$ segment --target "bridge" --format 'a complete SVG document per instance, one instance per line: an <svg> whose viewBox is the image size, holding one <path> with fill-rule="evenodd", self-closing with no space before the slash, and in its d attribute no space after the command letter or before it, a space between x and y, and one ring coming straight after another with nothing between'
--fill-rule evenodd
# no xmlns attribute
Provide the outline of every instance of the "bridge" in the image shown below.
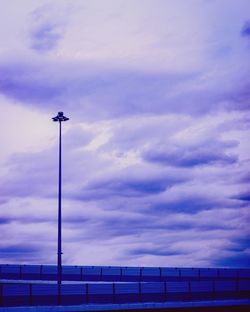
<svg viewBox="0 0 250 312"><path fill-rule="evenodd" d="M143 267L93 266L62 266L62 284L58 286L56 282L57 278L57 267L52 265L15 265L1 264L0 269L0 311L105 311L174 311L213 311L217 310L224 311L247 311L250 307L250 269L200 268Z"/></svg>

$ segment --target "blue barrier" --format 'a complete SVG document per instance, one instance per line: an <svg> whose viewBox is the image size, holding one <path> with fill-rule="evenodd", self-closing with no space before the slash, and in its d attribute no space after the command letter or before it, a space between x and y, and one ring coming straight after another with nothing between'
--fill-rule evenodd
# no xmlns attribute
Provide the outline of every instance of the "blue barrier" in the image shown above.
<svg viewBox="0 0 250 312"><path fill-rule="evenodd" d="M105 281L113 281L115 279L116 281L121 279L121 268L117 267L105 267L103 268L102 269L102 274L101 279Z"/></svg>
<svg viewBox="0 0 250 312"><path fill-rule="evenodd" d="M41 272L42 266L38 265L23 265L25 266L20 266L19 273L20 271L20 278L23 279L40 279L41 277Z"/></svg>
<svg viewBox="0 0 250 312"><path fill-rule="evenodd" d="M148 302L185 301L209 300L220 299L218 300L233 299L250 299L250 280L245 280L241 281L235 280L231 281L199 281L161 282L109 283L95 283L73 284L63 284L59 286L56 284L11 284L5 283L1 284L2 291L0 301L3 306L55 305L60 304L66 305L85 304L104 304L125 303Z"/></svg>
<svg viewBox="0 0 250 312"><path fill-rule="evenodd" d="M82 279L82 269L81 267L73 266L63 266L62 269L62 280L69 281L81 281Z"/></svg>
<svg viewBox="0 0 250 312"><path fill-rule="evenodd" d="M167 290L167 299L170 300L176 301L181 300L187 300L191 297L189 296L190 290L189 283L186 281L182 281L178 282L167 282L166 288Z"/></svg>
<svg viewBox="0 0 250 312"><path fill-rule="evenodd" d="M58 292L58 288L56 284L33 284L32 287L32 291L31 295L32 299L32 304L35 305L55 305L59 303L59 299L58 301L59 296Z"/></svg>
<svg viewBox="0 0 250 312"><path fill-rule="evenodd" d="M219 269L218 272L220 278L237 278L237 270L235 269Z"/></svg>
<svg viewBox="0 0 250 312"><path fill-rule="evenodd" d="M146 267L141 269L141 281L154 281L158 282L161 281L161 275L162 273L160 268Z"/></svg>
<svg viewBox="0 0 250 312"><path fill-rule="evenodd" d="M55 280L57 277L57 267L55 266L49 265L45 265L47 266L42 266L41 275L41 279L46 280Z"/></svg>
<svg viewBox="0 0 250 312"><path fill-rule="evenodd" d="M6 285L2 285L2 297L0 301L0 303L1 301L3 306L16 306L29 305L31 304L30 293L30 286L27 284L4 284Z"/></svg>
<svg viewBox="0 0 250 312"><path fill-rule="evenodd" d="M21 278L20 271L21 266L19 265L1 265L0 268L0 276L3 280L3 278L8 278L19 279Z"/></svg>
<svg viewBox="0 0 250 312"><path fill-rule="evenodd" d="M132 281L137 282L141 280L141 276L142 268L136 267L127 267L122 269L122 274L121 281L128 281L126 282Z"/></svg>
<svg viewBox="0 0 250 312"><path fill-rule="evenodd" d="M114 303L114 299L113 284L111 283L109 284L89 284L88 291L88 303L99 303L103 304L108 303Z"/></svg>
<svg viewBox="0 0 250 312"><path fill-rule="evenodd" d="M234 294L238 292L237 287L237 282L232 280L228 281L217 281L214 283L215 293L215 299L230 299Z"/></svg>
<svg viewBox="0 0 250 312"><path fill-rule="evenodd" d="M212 281L191 281L190 284L190 289L192 296L191 296L193 300L210 300L214 299L215 295L214 282Z"/></svg>
<svg viewBox="0 0 250 312"><path fill-rule="evenodd" d="M238 271L238 277L241 278L249 278L250 280L250 269L241 269L239 270Z"/></svg>
<svg viewBox="0 0 250 312"><path fill-rule="evenodd" d="M89 267L85 266L83 267L82 268L82 280L91 281L100 281L101 279L102 268L100 267Z"/></svg>
<svg viewBox="0 0 250 312"><path fill-rule="evenodd" d="M140 290L139 283L119 283L115 284L115 290L114 288L115 294L115 303L126 303L128 302L133 303L140 302L140 295L139 297Z"/></svg>
<svg viewBox="0 0 250 312"><path fill-rule="evenodd" d="M201 268L200 270L199 268L199 273L200 279L206 280L213 279L213 280L218 278L218 269L212 268Z"/></svg>
<svg viewBox="0 0 250 312"><path fill-rule="evenodd" d="M180 270L177 268L161 268L161 280L164 281L179 281L181 277L180 274Z"/></svg>
<svg viewBox="0 0 250 312"><path fill-rule="evenodd" d="M96 266L62 266L62 279L66 281L108 281L139 282L190 281L224 280L245 279L250 279L250 269L241 269L193 268L177 268L137 267L118 267ZM0 279L47 280L57 280L57 267L53 265L0 265Z"/></svg>
<svg viewBox="0 0 250 312"><path fill-rule="evenodd" d="M85 304L88 302L87 299L87 285L85 284L72 285L68 284L69 285L63 285L62 283L60 291L60 300L57 300L61 303L60 304L64 305L71 304L73 301L75 305L79 304Z"/></svg>
<svg viewBox="0 0 250 312"><path fill-rule="evenodd" d="M180 279L184 281L185 280L189 281L191 277L192 279L193 280L199 280L200 278L199 269L191 268L181 268L180 271Z"/></svg>
<svg viewBox="0 0 250 312"><path fill-rule="evenodd" d="M141 288L140 301L143 302L162 302L166 301L166 283L162 282L158 282L156 283L141 283Z"/></svg>

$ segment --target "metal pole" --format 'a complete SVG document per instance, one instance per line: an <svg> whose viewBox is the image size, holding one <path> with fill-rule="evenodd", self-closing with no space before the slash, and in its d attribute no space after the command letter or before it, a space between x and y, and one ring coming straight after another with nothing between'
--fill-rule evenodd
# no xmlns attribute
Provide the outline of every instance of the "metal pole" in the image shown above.
<svg viewBox="0 0 250 312"><path fill-rule="evenodd" d="M58 263L57 267L58 271L58 285L61 285L62 275L62 260L61 240L61 121L59 121L59 180L58 199Z"/></svg>
<svg viewBox="0 0 250 312"><path fill-rule="evenodd" d="M64 112L59 112L57 113L59 114L51 119L55 122L59 122L59 169L58 198L58 240L57 261L57 273L58 293L58 298L60 298L60 294L59 294L61 282L62 280L62 246L61 227L61 181L62 183L61 175L62 177L61 170L61 157L62 152L61 145L62 147L61 140L61 125L62 121L66 121L70 119L66 117L62 113Z"/></svg>

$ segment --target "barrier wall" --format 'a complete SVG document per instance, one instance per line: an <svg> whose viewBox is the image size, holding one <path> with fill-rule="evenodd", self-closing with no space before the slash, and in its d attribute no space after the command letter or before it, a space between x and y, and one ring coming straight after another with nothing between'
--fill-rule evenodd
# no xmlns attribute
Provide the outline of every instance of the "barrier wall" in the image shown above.
<svg viewBox="0 0 250 312"><path fill-rule="evenodd" d="M62 266L62 279L66 281L88 281L137 282L153 282L176 281L198 281L221 280L250 279L250 269L243 269L197 268L173 268L137 267L123 267L91 266ZM57 267L50 265L8 265L4 264L0 266L0 279L31 280L57 280Z"/></svg>
<svg viewBox="0 0 250 312"><path fill-rule="evenodd" d="M178 268L136 267L80 266L62 266L62 277L63 281L80 281L83 283L77 284L63 284L59 287L54 283L48 283L45 281L55 281L57 278L57 267L50 265L10 265L4 264L0 266L0 300L0 306L43 305L55 305L60 304L64 305L126 303L180 301L215 300L234 299L250 299L250 269L193 268ZM28 283L29 280L42 281L42 283ZM21 284L12 280L22 280ZM6 280L12 281L12 283L5 281Z"/></svg>
<svg viewBox="0 0 250 312"><path fill-rule="evenodd" d="M174 282L128 283L87 283L74 285L68 284L62 284L59 290L57 284L9 284L3 283L0 287L0 306L18 306L41 305L55 305L59 304L68 305L88 304L95 303L101 304L110 303L124 303L147 302L185 301L224 299L245 299L250 298L250 281L243 280L239 282L230 281Z"/></svg>
<svg viewBox="0 0 250 312"><path fill-rule="evenodd" d="M75 284L63 284L59 287L55 284L30 284L2 283L0 286L0 306L18 306L41 305L55 305L59 304L66 305L93 304L106 304L125 303L148 302L187 301L205 300L244 299L250 299L250 280L225 280L223 281L203 281L155 282L115 283L86 283L74 285Z"/></svg>

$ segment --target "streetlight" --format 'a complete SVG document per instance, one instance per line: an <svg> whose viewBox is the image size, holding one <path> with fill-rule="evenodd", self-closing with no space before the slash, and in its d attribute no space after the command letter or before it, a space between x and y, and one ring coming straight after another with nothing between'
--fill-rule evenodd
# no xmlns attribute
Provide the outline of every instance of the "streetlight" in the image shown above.
<svg viewBox="0 0 250 312"><path fill-rule="evenodd" d="M59 176L58 195L58 239L57 266L57 276L58 286L61 285L62 275L62 259L61 254L62 256L61 243L61 123L70 119L66 117L65 117L62 112L58 112L57 116L51 119L55 122L59 122Z"/></svg>

